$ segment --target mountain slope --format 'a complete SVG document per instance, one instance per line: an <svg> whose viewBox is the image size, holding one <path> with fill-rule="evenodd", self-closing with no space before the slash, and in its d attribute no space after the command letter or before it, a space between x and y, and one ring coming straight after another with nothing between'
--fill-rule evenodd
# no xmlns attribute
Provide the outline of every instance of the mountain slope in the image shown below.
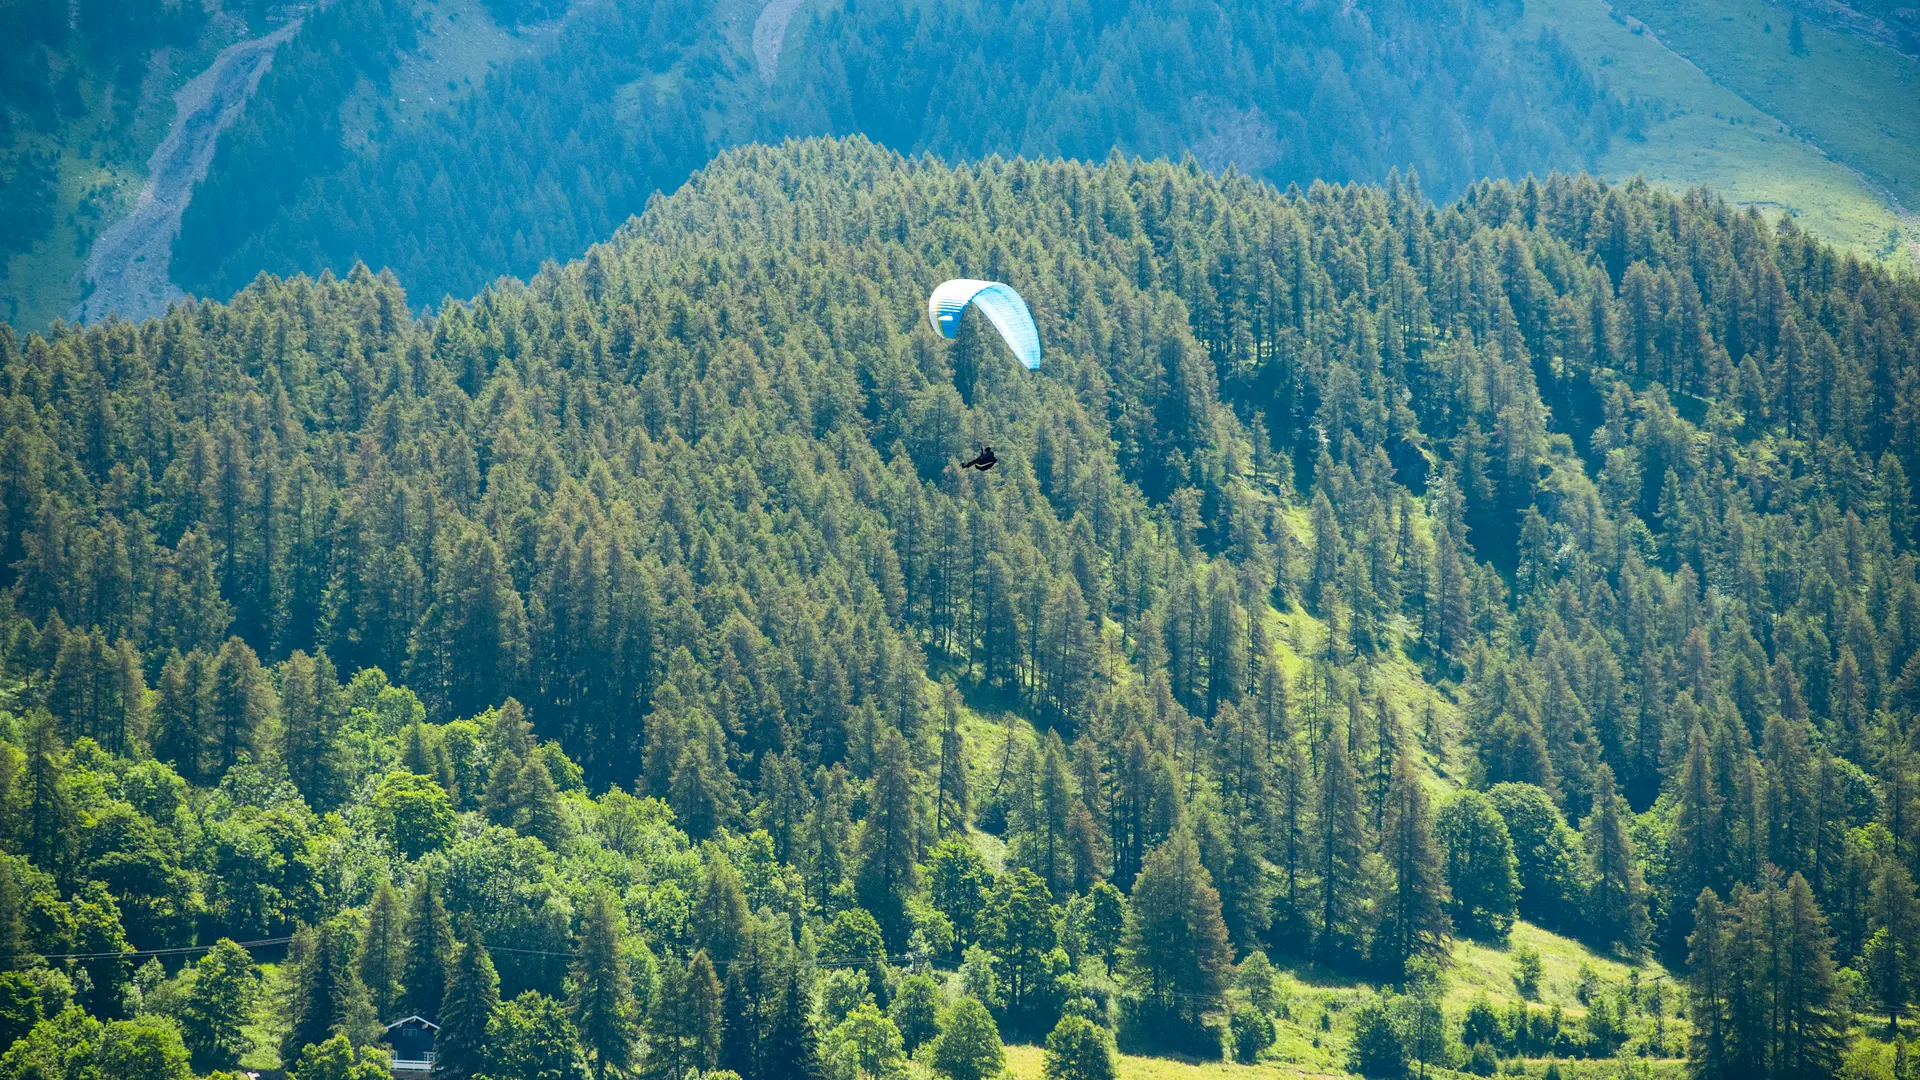
<svg viewBox="0 0 1920 1080"><path fill-rule="evenodd" d="M36 923L33 953L93 953L77 930L146 947L356 925L380 880L441 881L464 936L497 943L503 988L560 995L573 933L613 936L603 890L619 892L630 932L676 974L758 941L757 1017L812 947L884 997L908 951L974 959L971 987L1010 1038L1037 1039L1064 1014L1093 1014L1137 1048L1204 1050L1229 1006L1226 960L1267 952L1345 981L1414 981L1460 926L1493 938L1515 917L1627 959L1714 950L1735 979L1694 999L1755 1048L1811 1034L1816 1058L1845 1039L1832 964L1860 965L1879 929L1868 882L1898 890L1920 856L1914 756L1920 675L1920 596L1911 472L1920 465L1920 287L1711 197L1574 177L1478 185L1442 206L1402 184L1279 190L1191 163L1002 161L953 168L849 138L731 151L582 259L418 318L391 276L262 279L230 302L0 344L0 580L10 605L0 643L13 711L0 727L16 832L5 866L35 903L77 905L88 921ZM1037 313L1048 362L1027 373L977 324L946 344L922 322L928 284L965 273L1011 281ZM1496 1051L1607 1058L1647 1037L1650 1005L1616 995L1578 1021L1540 1009ZM1098 904L1136 906L1117 980L1098 955ZM86 1008L117 1017L130 971L90 958ZM1005 847L990 884L949 844L979 829ZM1173 956L1143 924L1183 905L1197 931ZM1724 935L1693 933L1702 896L1725 897ZM953 468L977 441L1001 449L992 474ZM1812 1003L1796 1032L1765 1026L1787 998ZM1491 979L1474 945L1457 988ZM1808 960L1785 972L1766 949L1792 946Z"/></svg>
<svg viewBox="0 0 1920 1080"><path fill-rule="evenodd" d="M1763 101L1734 92L1664 42L1655 4L1629 8L1596 0L1543 0L1527 5L1527 26L1558 35L1584 62L1657 105L1639 138L1615 140L1595 167L1600 174L1623 181L1637 173L1672 189L1706 185L1732 202L1793 216L1800 227L1847 250L1897 267L1911 264L1920 233L1884 185L1829 155L1837 147L1820 133L1786 121L1778 99ZM1872 69L1848 73L1848 78L1865 81L1882 73ZM1655 29L1626 13L1655 21Z"/></svg>
<svg viewBox="0 0 1920 1080"><path fill-rule="evenodd" d="M362 155L344 151L333 115L353 77L286 64L267 84L258 115L229 136L176 254L172 273L189 291L225 296L257 273L346 267L356 259L393 268L428 300L470 292L498 274L530 275L544 258L573 256L729 144L828 133L863 133L899 150L968 158L993 153L1103 158L1110 149L1155 156L1195 148L1214 169L1236 160L1241 169L1279 182L1384 178L1390 168L1415 166L1437 192L1452 193L1478 177L1585 167L1641 114L1574 59L1509 30L1515 11L1481 0L1438 11L1383 0L1360 7L1279 8L1242 2L1123 6L1095 17L1030 4L1005 10L947 3L799 10L785 32L776 74L764 71L747 40L757 8L580 4L537 55L516 59L453 107L396 130ZM334 8L328 35L358 38L404 17L389 4ZM383 83L386 54L357 45L334 51L365 57L369 79Z"/></svg>

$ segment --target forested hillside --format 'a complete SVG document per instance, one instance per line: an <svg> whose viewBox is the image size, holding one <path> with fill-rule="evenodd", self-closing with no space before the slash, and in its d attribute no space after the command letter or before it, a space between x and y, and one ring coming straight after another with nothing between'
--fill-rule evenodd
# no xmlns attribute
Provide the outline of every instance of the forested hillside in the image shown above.
<svg viewBox="0 0 1920 1080"><path fill-rule="evenodd" d="M244 122L223 136L220 153L188 212L172 266L175 281L197 295L228 296L259 272L344 271L357 260L396 270L420 303L469 294L501 274L531 275L546 258L573 258L728 145L817 134L863 133L897 150L971 159L988 153L1104 158L1109 150L1176 157L1191 148L1214 170L1229 164L1278 183L1383 179L1391 168L1415 166L1433 190L1453 195L1478 178L1590 167L1613 138L1634 134L1648 111L1550 35L1519 34L1519 4L1487 0L1435 6L1380 0L1349 6L1290 6L1214 0L1069 11L1056 5L898 2L803 8L776 47L777 70L758 69L744 37L759 5L576 4L554 35L470 90L447 84L455 104L405 125L388 123L363 153L342 146L340 108L362 78L382 87L416 13L392 0L346 0L328 9L276 65ZM561 13L496 5L517 20ZM388 117L409 107L388 101Z"/></svg>
<svg viewBox="0 0 1920 1080"><path fill-rule="evenodd" d="M1920 605L1912 473L1920 464L1920 288L1713 199L1572 177L1477 184L1440 206L1405 181L1289 192L1192 164L989 160L952 168L853 138L731 151L580 261L418 317L392 276L262 279L229 302L24 340L0 328L0 578L6 590L0 814L0 1079L148 1075L288 1066L297 1080L379 1075L380 1022L419 1012L440 1022L436 1076L883 1077L909 1069L974 1080L1000 1072L1000 1040L1044 1041L1050 1080L1098 1076L1113 1050L1251 1059L1320 1054L1368 1075L1583 1059L1687 1056L1703 1077L1891 1076L1918 981ZM926 288L961 273L1012 282L1032 305L1048 352L1032 374L972 324L949 346L923 324ZM1635 965L1663 959L1687 981L1581 973L1577 1008L1541 1007L1539 925ZM254 958L233 944L148 962L124 951L290 938L264 1006ZM1489 999L1487 956L1512 957L1515 993ZM1340 983L1348 996L1310 1013L1300 985ZM978 441L1000 452L993 473L954 468Z"/></svg>

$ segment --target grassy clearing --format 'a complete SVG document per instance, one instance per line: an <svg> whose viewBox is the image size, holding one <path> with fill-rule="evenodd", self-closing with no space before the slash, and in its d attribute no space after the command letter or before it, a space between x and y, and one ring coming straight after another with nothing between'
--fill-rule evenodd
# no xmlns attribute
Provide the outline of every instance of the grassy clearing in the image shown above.
<svg viewBox="0 0 1920 1080"><path fill-rule="evenodd" d="M1799 56L1790 49L1789 32L1794 8L1761 0L1692 0L1684 5L1654 0L1623 0L1626 12L1650 25L1669 45L1705 70L1717 82L1778 118L1887 189L1899 205L1914 206L1920 180L1920 65L1870 40L1822 28L1809 18L1801 21L1806 50Z"/></svg>
<svg viewBox="0 0 1920 1080"><path fill-rule="evenodd" d="M1288 1016L1276 1021L1277 1042L1255 1066L1130 1055L1117 1056L1117 1080L1260 1080L1264 1078L1345 1077L1352 1009L1373 992L1370 986L1308 967L1286 968ZM1449 971L1448 1013L1456 1022L1472 1001L1483 993L1502 1009L1518 997L1511 978L1511 951L1524 945L1538 950L1544 968L1538 1005L1561 1005L1569 1017L1585 1013L1574 994L1582 966L1591 967L1607 990L1626 985L1631 966L1590 951L1578 943L1525 923L1516 923L1509 945L1498 948L1471 942L1456 942ZM1679 1076L1685 1063L1671 1058L1613 1059L1557 1063L1564 1077L1628 1075L1647 1078ZM1043 1080L1043 1050L1038 1045L1007 1046L1009 1080ZM1545 1058L1503 1061L1503 1068L1524 1067L1527 1076L1543 1076L1550 1061ZM1665 1045L1673 1049L1685 1045L1685 1022L1668 1019ZM1650 960L1639 967L1643 991L1666 972ZM1669 1015L1680 1000L1678 994L1668 993Z"/></svg>
<svg viewBox="0 0 1920 1080"><path fill-rule="evenodd" d="M1789 213L1810 233L1862 256L1895 265L1914 265L1910 242L1920 238L1920 224L1895 212L1884 189L1794 133L1801 132L1858 166L1851 142L1834 142L1822 125L1809 124L1797 111L1763 111L1748 100L1772 101L1783 92L1743 96L1738 84L1721 85L1723 63L1698 56L1693 36L1667 36L1682 21L1703 33L1745 22L1731 10L1735 4L1774 12L1772 43L1785 53L1786 12L1757 0L1706 0L1698 6L1661 4L1669 12L1654 23L1660 38L1613 12L1604 0L1533 0L1526 7L1527 33L1554 29L1578 56L1606 76L1615 90L1658 101L1660 117L1638 140L1616 138L1597 170L1614 181L1637 174L1676 190L1706 184L1736 204L1757 206L1772 214ZM1833 77L1787 96L1833 99L1855 76ZM1806 29L1814 58L1836 54L1810 27ZM1892 110L1920 124L1910 84L1905 101ZM1635 0L1629 5L1634 15L1654 19L1651 2ZM1908 184L1920 178L1920 165L1908 170ZM1911 138L1902 149L1908 155L1918 146Z"/></svg>
<svg viewBox="0 0 1920 1080"><path fill-rule="evenodd" d="M1537 950L1543 964L1537 1003L1549 1005L1560 1004L1572 1015L1585 1012L1576 995L1582 965L1589 966L1604 984L1626 984L1637 966L1643 988L1668 974L1662 966L1650 958L1633 965L1594 952L1576 942L1525 922L1516 922L1508 942L1501 946L1461 940L1454 945L1450 975L1449 1003L1464 1006L1483 993L1498 1006L1521 998L1513 979L1517 952L1525 946Z"/></svg>
<svg viewBox="0 0 1920 1080"><path fill-rule="evenodd" d="M60 136L32 136L22 141L58 155L58 173L52 230L30 249L10 257L0 269L0 314L16 327L37 331L68 313L81 298L83 269L93 236L134 207L144 178L140 169L115 155L62 146ZM81 216L80 207L88 201L102 208L99 216Z"/></svg>
<svg viewBox="0 0 1920 1080"><path fill-rule="evenodd" d="M1221 1062L1188 1062L1172 1059L1118 1055L1116 1072L1117 1080L1258 1080L1268 1077L1282 1078L1305 1077L1343 1077L1347 1075L1343 1069L1328 1070L1290 1063L1265 1061L1253 1066L1243 1066ZM1041 1047L1030 1045L1013 1045L1006 1048L1007 1066L1006 1076L1011 1080L1041 1080L1043 1073L1043 1051Z"/></svg>

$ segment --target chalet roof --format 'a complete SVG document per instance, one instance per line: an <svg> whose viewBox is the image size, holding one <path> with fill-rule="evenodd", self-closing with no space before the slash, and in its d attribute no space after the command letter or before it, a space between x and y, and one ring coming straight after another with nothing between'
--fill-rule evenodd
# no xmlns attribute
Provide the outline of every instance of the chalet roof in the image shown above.
<svg viewBox="0 0 1920 1080"><path fill-rule="evenodd" d="M440 1026L418 1014L414 1014L387 1024L383 1027L383 1031L391 1031L396 1028L416 1022L437 1032Z"/></svg>

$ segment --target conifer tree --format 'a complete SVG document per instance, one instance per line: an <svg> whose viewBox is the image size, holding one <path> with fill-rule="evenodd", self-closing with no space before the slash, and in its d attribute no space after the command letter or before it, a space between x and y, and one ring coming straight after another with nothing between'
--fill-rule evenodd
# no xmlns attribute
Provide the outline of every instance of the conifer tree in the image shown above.
<svg viewBox="0 0 1920 1080"><path fill-rule="evenodd" d="M207 738L215 769L222 772L245 760L257 760L259 756L259 739L272 710L271 692L254 650L238 638L230 638L221 648L213 676L212 709L208 717L211 727Z"/></svg>
<svg viewBox="0 0 1920 1080"><path fill-rule="evenodd" d="M349 779L341 734L345 713L334 667L324 652L312 657L296 649L280 668L280 703L282 753L290 778L310 805L320 812L334 808L345 798Z"/></svg>
<svg viewBox="0 0 1920 1080"><path fill-rule="evenodd" d="M1201 1012L1223 992L1231 957L1226 925L1220 914L1220 901L1191 834L1183 831L1156 848L1147 858L1136 881L1128 911L1123 967L1127 988L1152 1009L1152 1014L1175 1026L1197 1027Z"/></svg>
<svg viewBox="0 0 1920 1080"><path fill-rule="evenodd" d="M1433 834L1433 820L1424 785L1407 753L1403 752L1394 768L1382 845L1393 877L1390 888L1380 905L1380 921L1372 940L1373 959L1390 977L1401 978L1409 960L1444 950L1454 928L1446 910L1450 899L1443 861Z"/></svg>
<svg viewBox="0 0 1920 1080"><path fill-rule="evenodd" d="M376 1023L352 965L353 937L344 922L334 918L317 927L301 929L289 951L294 974L289 1026L281 1041L282 1060L296 1060L303 1048L325 1042L337 1034L357 1043L366 1038Z"/></svg>
<svg viewBox="0 0 1920 1080"><path fill-rule="evenodd" d="M890 727L883 735L877 749L875 770L868 799L868 811L860 830L856 892L859 903L876 917L891 950L903 946L910 928L906 900L917 885L917 829L909 759L905 739Z"/></svg>
<svg viewBox="0 0 1920 1080"><path fill-rule="evenodd" d="M658 1077L683 1076L690 1070L706 1071L715 1067L720 1051L720 1041L723 1030L723 994L711 962L704 951L697 951L684 966L669 962L663 972L659 995L649 1018L648 1071Z"/></svg>
<svg viewBox="0 0 1920 1080"><path fill-rule="evenodd" d="M620 951L621 926L612 899L604 890L594 892L581 925L570 975L570 1013L597 1080L606 1080L607 1073L622 1074L631 1066L636 1033L631 981Z"/></svg>
<svg viewBox="0 0 1920 1080"><path fill-rule="evenodd" d="M841 902L837 896L847 877L848 841L853 828L850 818L851 797L848 793L844 768L836 764L832 769L822 767L816 770L814 781L817 797L805 825L803 862L809 900L818 908L831 911Z"/></svg>
<svg viewBox="0 0 1920 1080"><path fill-rule="evenodd" d="M955 831L964 833L971 821L972 810L965 744L960 728L960 696L957 687L950 683L942 683L941 693L943 721L936 788L935 829L942 835Z"/></svg>
<svg viewBox="0 0 1920 1080"><path fill-rule="evenodd" d="M1869 924L1871 931L1863 956L1863 972L1875 997L1888 1016L1889 1039L1899 1039L1899 1015L1913 998L1920 971L1920 899L1916 899L1914 882L1903 861L1885 856L1871 886Z"/></svg>
<svg viewBox="0 0 1920 1080"><path fill-rule="evenodd" d="M28 943L25 915L25 898L11 866L0 870L0 972L12 972L30 968L38 960Z"/></svg>
<svg viewBox="0 0 1920 1080"><path fill-rule="evenodd" d="M1632 845L1624 824L1624 803L1615 790L1612 770L1603 763L1595 773L1593 810L1585 826L1592 884L1584 912L1598 940L1637 950L1645 944L1647 930L1645 887L1633 856Z"/></svg>
<svg viewBox="0 0 1920 1080"><path fill-rule="evenodd" d="M1325 489L1315 491L1311 512L1311 526L1313 537L1313 551L1305 595L1308 604L1316 610L1322 610L1331 599L1331 590L1337 581L1343 544L1338 521Z"/></svg>
<svg viewBox="0 0 1920 1080"><path fill-rule="evenodd" d="M811 1004L799 981L797 971L789 974L784 993L765 1040L763 1056L767 1066L759 1080L819 1080L824 1074L820 1057L818 1041L813 1025Z"/></svg>
<svg viewBox="0 0 1920 1080"><path fill-rule="evenodd" d="M377 1017L386 1023L400 1018L393 1013L401 997L402 977L408 953L403 934L406 914L398 894L389 881L382 880L367 906L366 923L361 936L357 957L358 972Z"/></svg>
<svg viewBox="0 0 1920 1080"><path fill-rule="evenodd" d="M1836 999L1835 966L1831 954L1831 938L1810 886L1802 874L1794 873L1786 888L1789 928L1788 945L1782 950L1785 967L1782 982L1775 995L1780 1023L1780 1049L1774 1065L1775 1076L1810 1079L1832 1075L1838 1070L1847 1027Z"/></svg>
<svg viewBox="0 0 1920 1080"><path fill-rule="evenodd" d="M22 830L22 852L36 865L53 874L57 881L67 882L76 858L77 815L66 778L66 749L59 740L52 717L42 710L27 717L26 769L24 777L26 812Z"/></svg>
<svg viewBox="0 0 1920 1080"><path fill-rule="evenodd" d="M1316 952L1323 961L1335 967L1349 967L1359 958L1364 942L1363 918L1367 886L1362 867L1366 844L1356 777L1346 751L1344 735L1330 729L1321 753L1322 763L1316 810L1315 867L1318 879L1318 900L1315 924Z"/></svg>
<svg viewBox="0 0 1920 1080"><path fill-rule="evenodd" d="M452 964L444 999L438 1012L439 1030L436 1037L433 1073L436 1080L471 1080L490 1071L488 1032L500 1007L499 979L492 962L474 927L468 922L464 940L459 945Z"/></svg>
<svg viewBox="0 0 1920 1080"><path fill-rule="evenodd" d="M539 753L528 755L515 790L519 800L514 813L514 824L517 830L540 840L552 849L558 850L571 836L571 826L560 805L560 799L547 766Z"/></svg>
<svg viewBox="0 0 1920 1080"><path fill-rule="evenodd" d="M719 1067L745 1078L759 1078L763 1067L761 1044L763 1024L761 1015L760 986L749 987L749 981L758 979L758 966L742 964L734 967L725 979L721 1003L721 1025Z"/></svg>
<svg viewBox="0 0 1920 1080"><path fill-rule="evenodd" d="M723 965L732 961L748 931L749 914L745 895L738 871L724 854L715 851L706 867L706 880L693 915L693 926L697 941L713 961Z"/></svg>
<svg viewBox="0 0 1920 1080"><path fill-rule="evenodd" d="M1676 880L1674 888L1675 897L1698 896L1702 889L1718 887L1724 844L1721 828L1721 802L1713 782L1705 730L1697 721L1689 734L1689 746L1676 792L1673 827L1669 840L1669 862ZM1690 911L1675 911L1669 921L1669 941L1682 942L1691 934Z"/></svg>
<svg viewBox="0 0 1920 1080"><path fill-rule="evenodd" d="M482 807L489 822L504 827L512 828L519 810L525 801L521 788L524 772L522 759L509 749L502 749L494 761L484 793Z"/></svg>
<svg viewBox="0 0 1920 1080"><path fill-rule="evenodd" d="M429 875L414 887L406 929L407 950L402 980L401 1011L433 1020L445 995L454 942L450 921L441 900L437 882Z"/></svg>
<svg viewBox="0 0 1920 1080"><path fill-rule="evenodd" d="M1312 853L1315 846L1310 817L1315 800L1306 756L1296 735L1285 739L1278 768L1272 840L1268 857L1276 866L1279 875L1277 911L1270 925L1276 944L1290 951L1303 952L1311 936L1313 917L1310 885L1315 864Z"/></svg>

